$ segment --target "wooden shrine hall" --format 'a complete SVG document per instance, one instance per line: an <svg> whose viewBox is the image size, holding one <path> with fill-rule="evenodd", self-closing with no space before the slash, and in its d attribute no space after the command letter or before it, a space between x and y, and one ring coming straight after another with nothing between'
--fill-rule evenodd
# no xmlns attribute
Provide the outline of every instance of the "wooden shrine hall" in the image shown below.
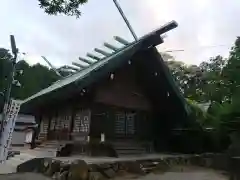
<svg viewBox="0 0 240 180"><path fill-rule="evenodd" d="M169 70L155 46L163 43L163 39L161 35L177 27L177 23L173 21L131 43L119 37L114 38L122 47L117 47L104 42L105 50L95 49L95 54L87 53L88 58L79 58L78 62L74 62L76 72L68 76L63 78L25 100L23 106L23 110L35 115L36 119L40 125L37 138L44 143L52 141L59 142L71 142L74 151L83 151L76 148L87 144L93 148L88 148L92 155L102 155L117 156L127 154L148 153L167 149L172 128L182 128L188 121L188 108L186 102L175 83Z"/></svg>

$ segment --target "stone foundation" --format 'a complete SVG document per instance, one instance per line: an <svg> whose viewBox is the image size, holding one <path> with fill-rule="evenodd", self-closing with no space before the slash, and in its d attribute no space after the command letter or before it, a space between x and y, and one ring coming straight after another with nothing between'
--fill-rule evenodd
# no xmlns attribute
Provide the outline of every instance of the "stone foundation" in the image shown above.
<svg viewBox="0 0 240 180"><path fill-rule="evenodd" d="M237 171L240 164L240 161L236 158L231 159L224 155L220 154L204 154L200 155L176 156L169 157L140 160L136 160L122 161L111 161L104 163L87 164L84 160L75 160L71 162L63 162L63 161L46 158L37 159L21 164L16 171L21 172L35 172L43 174L48 177L59 180L90 180L111 179L118 176L129 174L134 174L140 176L145 175L149 173L163 173L171 171L177 171L182 172L186 170L195 166L198 167L210 168L223 171L231 175L234 179L238 179L239 174ZM236 168L229 168L233 166Z"/></svg>

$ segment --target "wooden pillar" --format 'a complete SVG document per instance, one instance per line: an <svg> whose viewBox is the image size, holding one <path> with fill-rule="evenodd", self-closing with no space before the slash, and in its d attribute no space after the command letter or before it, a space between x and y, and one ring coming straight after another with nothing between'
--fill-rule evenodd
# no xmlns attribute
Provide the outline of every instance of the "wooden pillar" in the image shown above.
<svg viewBox="0 0 240 180"><path fill-rule="evenodd" d="M73 134L74 122L76 111L74 107L72 107L71 116L70 130L70 140L73 140Z"/></svg>

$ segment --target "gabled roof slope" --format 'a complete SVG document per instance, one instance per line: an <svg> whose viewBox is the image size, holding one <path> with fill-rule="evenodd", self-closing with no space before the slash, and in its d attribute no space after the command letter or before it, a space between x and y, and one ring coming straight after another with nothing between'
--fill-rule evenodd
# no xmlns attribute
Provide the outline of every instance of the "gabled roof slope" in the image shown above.
<svg viewBox="0 0 240 180"><path fill-rule="evenodd" d="M86 68L70 76L64 78L53 84L47 88L44 89L39 92L24 100L24 103L27 104L33 101L38 101L41 99L45 99L52 96L58 97L67 92L68 89L77 87L79 89L83 88L93 82L93 80L98 78L101 74L111 72L114 68L118 67L123 63L129 60L135 54L139 51L146 49L154 48L156 46L164 42L160 35L165 33L177 27L177 22L173 21L168 23L156 30L144 36L137 41L131 43L123 48L108 56L101 60L100 60ZM185 101L176 85L173 80L171 74L164 63L163 61L162 63L164 70L164 72L168 78L172 87L177 95L185 107Z"/></svg>

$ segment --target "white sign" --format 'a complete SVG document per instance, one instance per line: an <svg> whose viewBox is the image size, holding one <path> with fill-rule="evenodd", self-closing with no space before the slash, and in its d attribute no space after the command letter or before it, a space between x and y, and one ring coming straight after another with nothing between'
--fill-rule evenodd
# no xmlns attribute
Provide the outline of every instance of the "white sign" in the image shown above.
<svg viewBox="0 0 240 180"><path fill-rule="evenodd" d="M18 113L19 112L22 101L18 100L14 100L12 99L8 107L6 116L5 120L2 120L3 126L3 131L1 137L0 161L0 163L4 163L7 158L8 152L8 150L10 146L12 140L12 136L16 121Z"/></svg>

